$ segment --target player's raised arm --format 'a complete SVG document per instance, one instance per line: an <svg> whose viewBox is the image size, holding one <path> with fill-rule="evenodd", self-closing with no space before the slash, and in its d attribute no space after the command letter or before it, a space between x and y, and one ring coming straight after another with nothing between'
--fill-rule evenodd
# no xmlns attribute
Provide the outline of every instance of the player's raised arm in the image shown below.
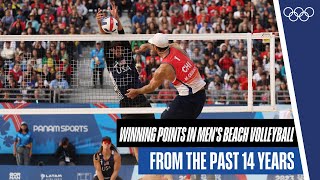
<svg viewBox="0 0 320 180"><path fill-rule="evenodd" d="M111 15L118 21L118 31L122 31L123 29L123 27L121 23L120 18L118 14L118 10L117 6L116 6L114 1L110 3L112 4L111 5L112 9L110 11Z"/></svg>

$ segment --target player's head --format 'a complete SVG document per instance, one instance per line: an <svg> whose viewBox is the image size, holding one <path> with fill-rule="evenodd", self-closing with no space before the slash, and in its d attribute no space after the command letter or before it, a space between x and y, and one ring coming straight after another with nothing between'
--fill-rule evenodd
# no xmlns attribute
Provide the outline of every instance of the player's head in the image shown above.
<svg viewBox="0 0 320 180"><path fill-rule="evenodd" d="M123 47L121 42L119 41L113 41L115 42L111 42L111 50L115 57L119 58L120 57L121 57L124 50L124 47Z"/></svg>
<svg viewBox="0 0 320 180"><path fill-rule="evenodd" d="M22 122L20 128L19 132L21 133L23 131L28 133L29 129L28 130L28 126L26 122Z"/></svg>
<svg viewBox="0 0 320 180"><path fill-rule="evenodd" d="M106 150L112 150L118 152L117 148L112 144L112 141L110 137L108 136L106 136L102 138L101 146L101 150L99 151Z"/></svg>
<svg viewBox="0 0 320 180"><path fill-rule="evenodd" d="M61 144L63 148L67 148L69 143L69 139L66 137L64 137L63 139L62 137Z"/></svg>
<svg viewBox="0 0 320 180"><path fill-rule="evenodd" d="M101 145L103 148L104 149L110 149L112 142L110 137L106 136L107 137L103 137L102 140Z"/></svg>
<svg viewBox="0 0 320 180"><path fill-rule="evenodd" d="M155 34L150 40L149 38L148 42L152 45L152 50L154 50L157 54L162 53L168 49L169 45L168 37L164 34L160 33Z"/></svg>

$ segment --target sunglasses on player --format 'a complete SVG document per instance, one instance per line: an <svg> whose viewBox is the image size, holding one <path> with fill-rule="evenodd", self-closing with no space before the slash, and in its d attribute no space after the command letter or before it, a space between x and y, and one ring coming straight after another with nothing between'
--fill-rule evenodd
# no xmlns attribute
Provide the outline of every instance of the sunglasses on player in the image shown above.
<svg viewBox="0 0 320 180"><path fill-rule="evenodd" d="M111 144L111 141L109 139L105 139L101 142L103 142L103 144Z"/></svg>

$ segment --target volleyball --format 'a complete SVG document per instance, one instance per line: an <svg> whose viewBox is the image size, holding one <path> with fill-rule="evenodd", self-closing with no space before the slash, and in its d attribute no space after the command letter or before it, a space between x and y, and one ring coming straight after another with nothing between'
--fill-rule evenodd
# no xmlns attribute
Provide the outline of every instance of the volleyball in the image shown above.
<svg viewBox="0 0 320 180"><path fill-rule="evenodd" d="M118 28L118 22L115 18L111 17L106 17L102 19L101 22L101 28L102 28L104 32L108 33L112 33L116 31Z"/></svg>

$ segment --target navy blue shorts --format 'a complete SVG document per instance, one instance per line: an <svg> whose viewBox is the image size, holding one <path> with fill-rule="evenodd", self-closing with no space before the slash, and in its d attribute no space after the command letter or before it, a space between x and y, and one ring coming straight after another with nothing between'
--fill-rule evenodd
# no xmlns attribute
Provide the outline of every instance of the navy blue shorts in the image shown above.
<svg viewBox="0 0 320 180"><path fill-rule="evenodd" d="M185 96L177 96L174 100L169 106L167 110L164 111L161 115L161 119L196 119L200 114L202 110L206 100L206 95L205 90L201 90L196 93L191 95Z"/></svg>

